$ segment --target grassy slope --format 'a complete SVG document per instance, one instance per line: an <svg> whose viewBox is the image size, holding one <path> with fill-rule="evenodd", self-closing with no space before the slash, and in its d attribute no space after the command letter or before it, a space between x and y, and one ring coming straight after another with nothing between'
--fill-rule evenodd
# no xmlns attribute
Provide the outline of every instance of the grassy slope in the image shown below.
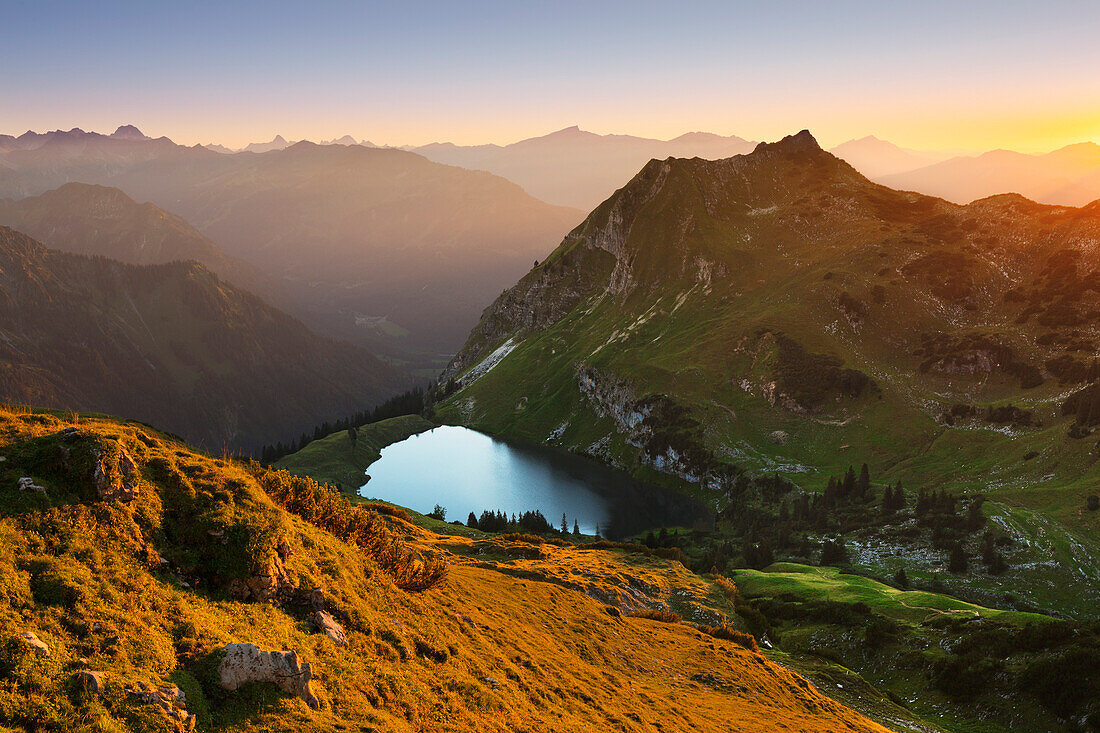
<svg viewBox="0 0 1100 733"><path fill-rule="evenodd" d="M946 331L997 333L1036 365L1059 352L1036 344L1042 329L1033 322L1015 323L1019 307L1002 301L1013 267L1041 267L1012 259L1021 239L1047 237L1041 227L1063 214L1044 212L1017 228L1004 226L1005 211L962 213L930 198L913 203L904 194L873 188L874 206L860 201L862 183L789 182L806 200L787 198L774 213L765 207L771 184L763 178L746 183L747 196L766 199L753 214L736 202L723 209L740 175L698 169L725 165L673 160L667 180L633 219L625 243L638 286L615 298L598 287L551 327L522 332L517 347L488 374L466 386L437 411L438 417L489 432L542 442L551 437L565 447L599 456L641 475L647 473L637 453L579 391L575 366L582 363L628 383L637 395L669 394L702 424L711 450L752 472L783 472L805 491L820 491L829 476L866 461L877 481L987 495L998 502L995 511L1015 517L1016 539L1030 549L1020 560L1043 576L1032 579L1008 578L1036 603L1068 613L1095 615L1095 597L1089 590L1100 577L1100 512L1081 511L1100 480L1098 434L1078 441L1065 437L1072 419L1060 415L1059 403L1072 388L1049 377L1040 387L1025 390L1003 373L977 377L922 372L916 351L924 334ZM761 329L786 334L812 352L831 354L874 379L882 391L852 399L827 400L815 414L801 414L764 399L771 357L759 336ZM976 281L967 309L938 301L921 278L900 273L916 253L945 250L989 260L989 278ZM516 293L569 289L578 278L607 277L613 264L594 259L582 276L575 261L557 275L553 264L584 248L577 241L600 241L613 199L592 214L589 224L518 284ZM938 419L956 401L991 407L1008 403L1033 410L1043 427L1011 430L982 425L948 426ZM881 198L906 216L953 216L968 227L988 214L996 246L956 229L944 241L903 218L886 223L866 213L884 207ZM848 291L868 309L858 324L849 321L836 305L839 293ZM698 276L690 264L700 255L729 269L723 278ZM1058 538L1057 566L1047 564L1047 549L1031 542L1053 532ZM790 436L781 444L770 437L777 429ZM479 347L477 330L467 347L477 354ZM871 296L875 287L885 289L880 301ZM640 187L644 173L627 187Z"/></svg>
<svg viewBox="0 0 1100 733"><path fill-rule="evenodd" d="M156 713L123 692L126 683L174 681L183 688L201 730L344 730L366 726L388 731L655 730L715 730L736 719L740 730L878 731L883 729L820 694L796 675L742 648L686 627L613 616L600 601L550 577L516 573L506 558L516 551L529 557L531 546L512 542L489 554L470 552L472 540L440 537L397 519L390 520L425 551L451 554L451 573L443 586L416 596L402 593L358 550L276 508L240 464L206 456L143 426L106 419L4 409L0 415L0 587L0 725L51 730L169 730ZM314 688L324 705L317 711L262 684L227 693L216 685L218 649L230 641L296 651L314 667ZM643 567L613 551L562 549L550 563L560 578L582 578L605 595L633 585L659 600L685 583L692 593L707 595L707 582L687 579L677 565L647 560ZM271 561L276 541L290 545L285 570L297 588L323 587L330 607L347 632L351 644L343 650L309 628L307 605L238 602L226 593L225 580ZM90 482L95 449L130 453L141 475L138 497L130 503L97 500ZM68 681L80 658L107 675L102 698L83 697ZM52 650L48 659L25 653L16 636L32 629ZM16 490L16 479L27 474L46 488L46 496ZM210 531L225 531L226 545L211 538ZM690 678L702 671L713 676L699 682Z"/></svg>
<svg viewBox="0 0 1100 733"><path fill-rule="evenodd" d="M356 441L352 442L346 431L340 431L309 443L305 448L281 459L275 464L275 468L285 470L300 476L309 476L318 481L337 486L343 491L354 494L363 483L364 473L369 465L380 458L382 448L432 428L435 424L417 415L406 415L359 427Z"/></svg>
<svg viewBox="0 0 1100 733"><path fill-rule="evenodd" d="M809 677L824 690L851 704L886 697L936 728L960 733L1021 730L1062 730L1063 724L1024 690L1006 694L1011 676L1035 662L1044 649L992 651L993 640L1035 629L1063 624L1042 615L990 609L937 593L900 590L857 575L844 574L833 568L821 568L789 563L777 563L760 571L744 569L732 573L743 596L753 599L781 599L796 608L814 602L846 606L865 604L867 616L854 624L808 614L776 623L782 649L769 652L770 657ZM965 659L976 638L980 650L1004 665L997 671L983 670L974 691L962 694L959 681L940 687L934 678L956 654ZM875 617L887 619L888 633L873 643L865 629ZM903 708L887 708L876 718L888 723ZM944 687L960 692L958 699L945 695ZM1076 649L1072 641L1067 649L1056 651L1053 657ZM1089 684L1080 679L1070 684Z"/></svg>
<svg viewBox="0 0 1100 733"><path fill-rule="evenodd" d="M836 568L807 566L794 563L776 563L761 571L746 569L736 571L734 577L743 594L749 597L790 593L808 600L826 600L850 603L865 603L877 612L900 621L919 623L941 614L957 614L975 618L993 619L1018 625L1028 623L1051 623L1051 618L1042 615L992 609L969 603L942 594L916 590L900 590L865 577L842 573Z"/></svg>

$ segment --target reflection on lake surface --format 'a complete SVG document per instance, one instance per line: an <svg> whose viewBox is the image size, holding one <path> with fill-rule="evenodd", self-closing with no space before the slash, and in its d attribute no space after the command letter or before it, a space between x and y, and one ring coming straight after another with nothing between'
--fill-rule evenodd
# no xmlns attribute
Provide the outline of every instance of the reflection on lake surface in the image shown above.
<svg viewBox="0 0 1100 733"><path fill-rule="evenodd" d="M691 525L709 514L699 502L676 492L637 481L626 473L605 467L595 461L550 448L503 441L464 427L442 426L383 448L380 459L368 468L369 481L359 490L362 495L396 503L427 514L437 503L447 508L447 519L465 522L470 512L480 515L483 510L501 510L511 515L538 508L556 528L565 513L570 531L577 520L583 533L593 534L598 523L603 535L614 538L634 534L657 526Z"/></svg>

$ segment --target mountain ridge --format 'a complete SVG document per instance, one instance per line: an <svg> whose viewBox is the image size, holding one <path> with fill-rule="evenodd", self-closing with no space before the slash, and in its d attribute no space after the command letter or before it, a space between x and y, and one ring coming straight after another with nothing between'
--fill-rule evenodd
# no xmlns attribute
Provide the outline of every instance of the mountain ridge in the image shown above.
<svg viewBox="0 0 1100 733"><path fill-rule="evenodd" d="M316 336L297 321L254 296L221 281L196 261L153 265L129 265L108 259L53 251L8 227L0 227L0 313L3 317L0 351L0 401L118 414L154 424L212 448L255 450L349 410L369 408L405 384L404 375L360 349Z"/></svg>
<svg viewBox="0 0 1100 733"><path fill-rule="evenodd" d="M636 474L728 501L737 475L782 474L801 492L821 492L827 478L863 461L892 482L986 496L990 512L1005 518L1021 508L1040 513L1087 550L1052 561L1058 588L1080 571L1100 579L1100 524L1083 510L1097 468L1089 458L1096 431L1066 415L1066 395L1086 387L1097 334L1089 314L1100 313L1100 297L1091 284L1100 247L1100 205L1079 209L1038 204L1016 195L998 195L964 206L875 184L802 133L725 160L654 160L599 207L542 262L492 304L444 374L458 389L438 412L442 419L507 437L554 444L595 457ZM1087 613L1089 590L1070 598L1046 594L1043 583L1020 579L1019 586L1061 612ZM983 421L980 415L1005 416L1005 426ZM996 471L996 483L982 481L982 470Z"/></svg>

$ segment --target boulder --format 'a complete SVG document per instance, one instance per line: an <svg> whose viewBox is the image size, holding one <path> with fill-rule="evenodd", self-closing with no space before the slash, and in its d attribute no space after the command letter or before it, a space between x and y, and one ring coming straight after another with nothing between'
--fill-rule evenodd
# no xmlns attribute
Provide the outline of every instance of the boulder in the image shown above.
<svg viewBox="0 0 1100 733"><path fill-rule="evenodd" d="M311 617L312 622L316 628L330 638L333 642L339 646L348 646L348 640L342 627L328 612L322 611L315 611Z"/></svg>
<svg viewBox="0 0 1100 733"><path fill-rule="evenodd" d="M78 687L83 690L92 694L98 695L102 693L104 685L104 674L102 671L82 670L73 674L72 678Z"/></svg>
<svg viewBox="0 0 1100 733"><path fill-rule="evenodd" d="M770 437L773 443L780 446L786 445L789 441L789 435L786 431L779 430L771 432Z"/></svg>
<svg viewBox="0 0 1100 733"><path fill-rule="evenodd" d="M17 483L20 491L31 491L45 495L46 491L45 487L36 484L32 478L28 477L20 477Z"/></svg>
<svg viewBox="0 0 1100 733"><path fill-rule="evenodd" d="M194 730L196 723L196 715L188 713L186 709L187 701L185 693L175 684L164 684L153 686L143 682L126 686L126 692L135 697L144 703L158 706L165 719L174 725L176 729L182 733L187 733Z"/></svg>
<svg viewBox="0 0 1100 733"><path fill-rule="evenodd" d="M272 600L279 596L283 596L293 593L294 586L281 560L276 553L269 561L266 569L245 578L236 578L231 581L227 588L228 593L237 600L260 602Z"/></svg>
<svg viewBox="0 0 1100 733"><path fill-rule="evenodd" d="M126 451L119 446L117 454L105 455L103 451L95 450L95 456L96 462L93 477L98 496L102 500L118 499L125 502L132 501L139 492L138 480L139 474L137 465Z"/></svg>
<svg viewBox="0 0 1100 733"><path fill-rule="evenodd" d="M321 706L311 687L312 671L309 662L299 663L295 651L274 651L262 650L257 645L248 643L230 643L225 646L225 656L218 668L221 688L235 690L250 682L271 682L280 690L299 697L315 710Z"/></svg>
<svg viewBox="0 0 1100 733"><path fill-rule="evenodd" d="M23 632L22 639L25 645L33 650L38 656L45 657L50 657L50 652L49 647L43 642L39 638L34 632Z"/></svg>

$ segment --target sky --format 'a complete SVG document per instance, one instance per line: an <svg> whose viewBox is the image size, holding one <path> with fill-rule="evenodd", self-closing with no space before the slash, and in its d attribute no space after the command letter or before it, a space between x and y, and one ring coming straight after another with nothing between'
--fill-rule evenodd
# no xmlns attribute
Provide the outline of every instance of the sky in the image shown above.
<svg viewBox="0 0 1100 733"><path fill-rule="evenodd" d="M403 2L81 2L3 0L0 30L0 133L77 128L108 132L124 122L184 144L217 142L233 147L274 138L322 140L347 135L381 144L512 142L576 124L589 131L668 138L696 129L768 141L807 127L827 146L871 134L911 148L957 150L1008 148L1034 153L1100 136L1100 2L1042 2L869 2L862 0L763 2L460 2L407 0Z"/></svg>

